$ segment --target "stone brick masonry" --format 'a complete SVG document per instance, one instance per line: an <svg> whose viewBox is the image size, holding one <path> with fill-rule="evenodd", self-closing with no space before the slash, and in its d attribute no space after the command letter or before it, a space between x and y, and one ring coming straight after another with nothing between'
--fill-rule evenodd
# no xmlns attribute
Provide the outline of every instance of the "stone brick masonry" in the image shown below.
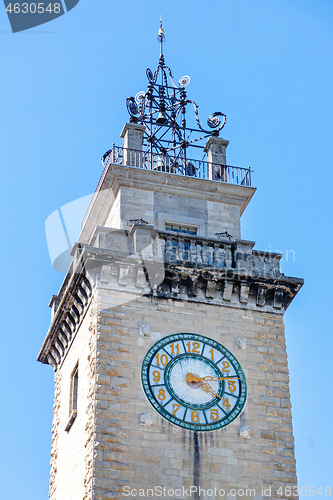
<svg viewBox="0 0 333 500"><path fill-rule="evenodd" d="M92 499L93 447L93 436L95 421L95 404L94 400L96 365L96 301L92 300L72 345L72 349L68 351L61 368L55 374L55 388L54 411L52 434L50 491L49 498L53 500L68 500L73 499L88 500ZM70 381L72 372L78 362L79 369L78 404L77 416L69 431L65 432L70 416L69 408L70 394Z"/></svg>
<svg viewBox="0 0 333 500"><path fill-rule="evenodd" d="M272 486L272 499L285 498L276 494L279 487L296 485L296 477L288 381L288 372L282 316L239 308L148 297L140 297L122 306L114 306L117 297L107 289L99 288L96 292L72 346L61 367L56 373L50 499L55 500L106 500L126 498L122 495L124 487L143 489L165 486L170 488L196 486L207 489L253 488L256 492L255 498L262 498L262 488ZM146 352L159 339L170 333L188 332L206 335L222 344L234 354L243 368L247 380L248 396L246 406L241 416L224 429L206 433L197 433L176 427L157 414L144 395L141 384L141 365ZM70 373L79 361L79 396L77 417L68 433L64 430L68 422ZM142 413L152 415L153 425L147 426L139 424ZM251 427L251 436L246 440L238 434L243 426ZM235 342L240 338L246 339L246 349L238 349Z"/></svg>
<svg viewBox="0 0 333 500"><path fill-rule="evenodd" d="M296 476L288 382L288 372L282 316L232 308L142 297L128 304L113 309L109 292L101 289L99 293L99 313L97 330L96 403L95 426L97 443L94 464L94 499L105 500L121 498L124 485L136 489L158 486L176 487L198 485L204 488L254 488L257 493L256 498L261 498L261 488L269 486L276 492L280 486L296 485ZM245 409L239 418L223 430L206 433L197 433L176 427L159 416L146 399L141 386L141 365L146 352L158 339L175 332L189 332L207 335L232 351L243 367L248 385L248 398ZM139 425L139 415L143 413L152 414L153 426ZM239 435L240 426L250 426L252 435L248 440ZM235 341L239 337L246 338L246 350L237 349ZM140 326L148 323L149 336L140 335ZM282 498L273 493L271 498Z"/></svg>

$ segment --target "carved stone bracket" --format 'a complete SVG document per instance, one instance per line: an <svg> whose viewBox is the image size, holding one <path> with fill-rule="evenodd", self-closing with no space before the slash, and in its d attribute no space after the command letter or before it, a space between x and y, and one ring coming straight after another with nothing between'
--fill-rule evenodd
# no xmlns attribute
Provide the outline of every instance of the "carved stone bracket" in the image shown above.
<svg viewBox="0 0 333 500"><path fill-rule="evenodd" d="M257 302L256 302L258 306L263 306L265 305L266 297L266 291L265 287L259 286L257 290Z"/></svg>
<svg viewBox="0 0 333 500"><path fill-rule="evenodd" d="M58 306L56 311L53 315L53 319L51 326L38 356L38 360L46 364L50 364L55 372L61 363L67 352L75 335L89 302L89 299L92 293L92 284L86 275L80 274L72 290L65 292L61 301L57 297ZM56 300L53 296L53 302Z"/></svg>
<svg viewBox="0 0 333 500"><path fill-rule="evenodd" d="M276 289L274 293L274 298L273 307L277 309L281 309L283 305L283 290Z"/></svg>
<svg viewBox="0 0 333 500"><path fill-rule="evenodd" d="M250 288L249 285L243 285L243 283L240 287L240 302L246 304L248 301L249 296L249 292Z"/></svg>
<svg viewBox="0 0 333 500"><path fill-rule="evenodd" d="M224 304L238 307L283 313L302 285L302 280L282 276L280 280L266 279L257 279L237 272L217 270L208 272L204 272L197 268L190 269L180 266L165 264L165 278L155 291L151 290L147 295L169 298L177 298L192 301L223 305Z"/></svg>
<svg viewBox="0 0 333 500"><path fill-rule="evenodd" d="M214 281L207 281L206 290L206 297L209 298L214 298L215 294L216 286L216 282Z"/></svg>
<svg viewBox="0 0 333 500"><path fill-rule="evenodd" d="M223 297L223 301L224 300L229 302L231 299L233 291L233 284L232 282L228 282L226 281L224 285Z"/></svg>

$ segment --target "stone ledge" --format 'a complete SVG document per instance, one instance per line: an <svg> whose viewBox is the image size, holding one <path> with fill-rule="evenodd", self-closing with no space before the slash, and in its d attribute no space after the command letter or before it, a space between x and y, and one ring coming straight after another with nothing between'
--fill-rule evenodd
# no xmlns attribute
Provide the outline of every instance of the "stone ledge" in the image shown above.
<svg viewBox="0 0 333 500"><path fill-rule="evenodd" d="M218 267L199 265L192 262L167 262L150 254L117 252L108 249L76 245L74 249L74 257L72 265L58 296L52 297L52 304L56 304L51 325L38 356L38 360L51 366L55 372L65 357L89 305L93 288L108 290L113 293L115 298L120 297L121 303L131 301L137 296L150 296L163 299L168 298L214 305L235 307L279 314L283 314L303 284L303 279L287 277L280 273L275 277L271 272L266 275L252 276L249 270L230 267ZM279 260L279 254L273 257Z"/></svg>
<svg viewBox="0 0 333 500"><path fill-rule="evenodd" d="M50 364L55 372L56 371L66 355L89 305L92 292L93 285L80 261L75 268L73 262L65 279L58 296L53 296L51 303L57 303L57 309L53 310L51 324L45 339L38 355L37 360L45 364Z"/></svg>
<svg viewBox="0 0 333 500"><path fill-rule="evenodd" d="M227 267L213 268L186 262L165 262L150 255L145 256L137 255L117 255L107 250L90 247L85 247L84 253L85 265L97 287L116 292L125 292L140 295L151 295L156 297L173 298L219 305L229 305L283 314L290 303L303 284L303 279L287 277L281 274L275 277L271 274L255 276L236 268Z"/></svg>
<svg viewBox="0 0 333 500"><path fill-rule="evenodd" d="M111 164L108 168L99 187L98 196L96 195L95 203L92 206L80 236L81 243L88 243L94 230L96 217L97 213L104 213L102 218L97 217L100 225L104 225L111 208L113 202L121 186L132 187L151 192L162 192L168 194L177 194L181 196L220 202L222 200L226 203L238 206L242 215L257 188L227 183L214 180L202 179L157 171L114 164Z"/></svg>

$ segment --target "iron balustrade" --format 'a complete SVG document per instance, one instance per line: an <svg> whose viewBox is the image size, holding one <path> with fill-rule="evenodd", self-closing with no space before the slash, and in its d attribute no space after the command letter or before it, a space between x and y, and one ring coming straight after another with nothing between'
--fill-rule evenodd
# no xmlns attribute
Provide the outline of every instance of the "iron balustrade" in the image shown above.
<svg viewBox="0 0 333 500"><path fill-rule="evenodd" d="M144 152L113 145L112 149L103 156L103 161L104 169L96 189L82 223L82 230L85 225L94 203L96 199L109 168L111 164L128 166L136 168L140 168L148 170L186 176L200 179L204 179L217 181L244 186L251 186L251 171L250 167L246 168L212 163L203 160L189 159L185 161L181 158L175 160L171 157L160 153Z"/></svg>
<svg viewBox="0 0 333 500"><path fill-rule="evenodd" d="M237 184L241 186L251 186L251 171L250 167L246 168L227 165L222 165L202 160L188 159L185 161L181 158L175 159L167 155L159 153L144 152L113 145L112 149L103 156L104 164L107 167L112 164L141 168L174 174L183 175L200 179L206 179L215 180L232 184Z"/></svg>
<svg viewBox="0 0 333 500"><path fill-rule="evenodd" d="M189 159L185 161L181 158L175 159L167 155L160 153L145 152L121 147L113 145L112 149L106 153L103 158L106 168L111 164L116 164L141 168L148 170L160 171L175 174L193 177L201 179L207 179L240 185L251 186L251 172L250 167L246 168L212 163L203 160Z"/></svg>

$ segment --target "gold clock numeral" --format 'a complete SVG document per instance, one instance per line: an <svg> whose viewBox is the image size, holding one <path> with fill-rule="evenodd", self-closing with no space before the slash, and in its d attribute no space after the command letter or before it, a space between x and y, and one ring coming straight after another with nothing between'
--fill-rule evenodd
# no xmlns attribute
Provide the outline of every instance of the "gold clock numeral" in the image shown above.
<svg viewBox="0 0 333 500"><path fill-rule="evenodd" d="M181 406L180 404L173 404L173 406L172 404L173 408L175 408L173 412L173 415L175 415L177 411L178 411Z"/></svg>
<svg viewBox="0 0 333 500"><path fill-rule="evenodd" d="M230 392L232 392L236 391L236 387L235 382L234 380L228 380L228 388Z"/></svg>
<svg viewBox="0 0 333 500"><path fill-rule="evenodd" d="M167 365L169 360L167 355L166 354L162 354L160 357L160 354L157 354L156 357L158 366L159 364L163 364L161 365L165 366Z"/></svg>
<svg viewBox="0 0 333 500"><path fill-rule="evenodd" d="M211 420L215 421L219 419L219 414L217 409L211 409L210 414L210 416Z"/></svg>
<svg viewBox="0 0 333 500"><path fill-rule="evenodd" d="M194 423L200 422L198 421L200 420L198 411L192 411L191 418Z"/></svg>
<svg viewBox="0 0 333 500"><path fill-rule="evenodd" d="M188 348L188 352L191 353L191 352L193 353L200 354L200 344L197 342L192 342L192 351L191 348L191 343L190 341L186 343L186 344Z"/></svg>
<svg viewBox="0 0 333 500"><path fill-rule="evenodd" d="M161 399L159 400L164 401L166 399L165 390L166 389L160 388L158 392L158 399Z"/></svg>
<svg viewBox="0 0 333 500"><path fill-rule="evenodd" d="M214 360L214 349L213 348L210 350L209 351L211 355L211 358L209 359Z"/></svg>
<svg viewBox="0 0 333 500"><path fill-rule="evenodd" d="M223 367L222 371L229 373L230 373L230 370L228 368L230 367L230 363L227 361L223 361L222 363Z"/></svg>
<svg viewBox="0 0 333 500"><path fill-rule="evenodd" d="M229 403L229 399L227 398L226 397L222 405L223 406L229 410L231 407L231 405Z"/></svg>
<svg viewBox="0 0 333 500"><path fill-rule="evenodd" d="M153 372L153 381L155 382L159 382L160 380L160 373L156 370L154 371Z"/></svg>
<svg viewBox="0 0 333 500"><path fill-rule="evenodd" d="M192 351L194 353L200 354L200 344L197 342L193 342L193 346Z"/></svg>
<svg viewBox="0 0 333 500"><path fill-rule="evenodd" d="M176 345L173 343L170 344L171 348L171 354L175 354L174 349L175 347L176 349L176 353L178 356L179 352L179 344L177 343Z"/></svg>

